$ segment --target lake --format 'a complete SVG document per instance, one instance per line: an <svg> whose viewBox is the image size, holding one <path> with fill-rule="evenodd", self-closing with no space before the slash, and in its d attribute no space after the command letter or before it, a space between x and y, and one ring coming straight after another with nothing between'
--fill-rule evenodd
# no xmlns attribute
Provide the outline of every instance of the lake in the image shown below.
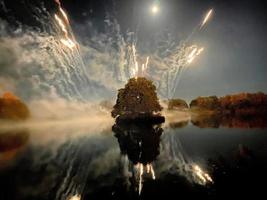
<svg viewBox="0 0 267 200"><path fill-rule="evenodd" d="M267 177L267 129L261 126L235 126L224 123L214 126L209 122L200 125L194 121L172 117L163 124L114 124L114 120L108 118L86 119L63 121L31 122L25 125L15 125L11 128L2 128L0 132L0 199L28 199L48 200L55 199L69 199L73 200L84 199L130 199L173 198L192 198L223 199L236 197L241 198L250 197L258 200L261 195L265 195L265 181Z"/></svg>

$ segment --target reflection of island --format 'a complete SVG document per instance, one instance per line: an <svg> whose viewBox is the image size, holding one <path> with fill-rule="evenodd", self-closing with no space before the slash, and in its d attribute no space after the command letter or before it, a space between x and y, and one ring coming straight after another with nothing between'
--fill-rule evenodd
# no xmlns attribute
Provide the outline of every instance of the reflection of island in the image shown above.
<svg viewBox="0 0 267 200"><path fill-rule="evenodd" d="M187 126L188 126L189 121L180 121L176 122L170 122L169 124L170 128L174 129L179 128L183 128Z"/></svg>
<svg viewBox="0 0 267 200"><path fill-rule="evenodd" d="M214 113L212 114L197 114L193 116L191 120L192 124L201 128L217 128L221 127L236 128L267 128L267 118L266 116L258 115L247 115L243 116L231 114L225 115L219 113L215 114Z"/></svg>
<svg viewBox="0 0 267 200"><path fill-rule="evenodd" d="M161 124L143 123L133 123L116 123L112 128L113 132L114 132L119 144L122 156L130 160L130 162L123 167L132 175L129 178L132 187L137 191L137 187L140 195L142 189L143 183L143 174L151 175L152 179L156 178L152 162L156 160L156 159L160 153L160 138L164 130L161 128Z"/></svg>
<svg viewBox="0 0 267 200"><path fill-rule="evenodd" d="M29 135L27 131L25 131L21 130L23 131L12 132L8 132L0 133L0 166L4 166L18 154L27 143L29 138Z"/></svg>
<svg viewBox="0 0 267 200"><path fill-rule="evenodd" d="M224 114L214 112L210 112L204 111L206 112L197 112L191 113L191 117L187 118L182 116L180 120L179 117L175 118L167 118L168 123L168 127L175 129L183 128L188 126L190 121L194 126L196 126L200 128L217 128L221 127L234 128L242 128L246 129L259 128L267 128L267 118L266 116L258 115L246 115L242 116L233 114L222 115ZM188 113L184 113L184 115L186 114ZM181 115L181 113L178 114Z"/></svg>
<svg viewBox="0 0 267 200"><path fill-rule="evenodd" d="M115 124L112 128L113 132L115 132L115 136L118 140L120 147L122 155L127 155L128 157L134 164L141 163L145 165L152 162L156 159L159 154L159 149L160 137L163 131L160 124L157 125L153 124L130 123L129 123L125 124Z"/></svg>

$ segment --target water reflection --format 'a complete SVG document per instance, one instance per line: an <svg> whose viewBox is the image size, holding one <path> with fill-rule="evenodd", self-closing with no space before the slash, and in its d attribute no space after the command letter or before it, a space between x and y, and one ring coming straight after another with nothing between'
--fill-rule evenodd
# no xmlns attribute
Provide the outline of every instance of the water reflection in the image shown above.
<svg viewBox="0 0 267 200"><path fill-rule="evenodd" d="M127 155L134 165L140 163L146 165L151 163L156 159L159 154L159 150L160 138L164 130L161 128L161 124L152 124L146 123L148 124L136 123L127 123L125 124L121 123L119 124L115 124L112 128L113 132L114 132L119 144L122 155Z"/></svg>
<svg viewBox="0 0 267 200"><path fill-rule="evenodd" d="M266 131L259 129L228 129L222 128L221 118L214 123L209 119L195 127L189 122L177 119L165 124L119 123L112 126L113 122L94 121L84 120L83 126L79 123L50 123L45 126L32 125L26 128L9 131L5 130L0 135L0 197L4 199L41 199L45 200L58 199L62 200L95 199L137 199L168 198L174 195L186 195L190 197L203 197L209 199L234 192L238 195L242 192L250 192L249 187L255 190L264 186L257 182L257 177L266 178L265 171L267 163ZM198 128L204 124L208 127L219 127L215 123L220 123L219 128L213 129ZM196 117L191 119L197 121ZM4 165L4 161L9 165Z"/></svg>
<svg viewBox="0 0 267 200"><path fill-rule="evenodd" d="M112 128L113 132L114 132L119 144L122 157L125 159L129 159L131 163L124 162L124 169L130 172L131 176L129 178L131 183L140 195L143 185L143 175L150 175L152 179L156 178L155 172L153 167L153 163L157 158L160 153L160 138L164 130L161 128L161 124L143 123L130 123L116 123Z"/></svg>
<svg viewBox="0 0 267 200"><path fill-rule="evenodd" d="M163 133L162 124L142 123L133 123L129 122L127 123L116 123L112 128L113 132L114 132L119 144L122 158L124 161L122 162L124 174L128 176L130 185L140 194L143 186L143 182L148 178L156 179L156 174L160 177L163 174L167 172L171 174L178 174L188 179L188 181L202 185L213 183L211 176L192 160L186 153L178 137L171 133L173 126L170 130L166 129L169 134L162 136ZM154 166L157 172L155 173ZM178 127L182 127L179 124Z"/></svg>
<svg viewBox="0 0 267 200"><path fill-rule="evenodd" d="M26 131L28 130L19 130L15 131L10 131L4 132L0 131L0 169L8 166L16 156L20 154L23 150L28 142L29 138L29 133Z"/></svg>
<svg viewBox="0 0 267 200"><path fill-rule="evenodd" d="M186 118L181 121L171 121L168 126L174 129L179 128L183 128L189 125L189 121L190 122L195 126L201 128L217 128L221 127L232 128L253 129L254 128L267 128L267 116L261 115L243 116L245 115L233 115L229 114L227 115L223 115L216 113L193 113L190 118Z"/></svg>

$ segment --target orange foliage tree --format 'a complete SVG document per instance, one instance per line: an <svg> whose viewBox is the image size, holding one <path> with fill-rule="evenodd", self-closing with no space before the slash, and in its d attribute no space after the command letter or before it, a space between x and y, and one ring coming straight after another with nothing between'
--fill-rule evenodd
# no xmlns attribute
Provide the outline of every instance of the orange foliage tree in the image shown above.
<svg viewBox="0 0 267 200"><path fill-rule="evenodd" d="M135 116L141 113L143 113L151 115L155 112L158 112L162 110L162 107L160 106L158 98L156 92L156 88L152 81L148 80L145 78L140 77L136 79L134 78L130 79L128 83L125 86L125 88L119 90L118 93L117 100L112 112L112 117L116 117L122 115L128 115Z"/></svg>

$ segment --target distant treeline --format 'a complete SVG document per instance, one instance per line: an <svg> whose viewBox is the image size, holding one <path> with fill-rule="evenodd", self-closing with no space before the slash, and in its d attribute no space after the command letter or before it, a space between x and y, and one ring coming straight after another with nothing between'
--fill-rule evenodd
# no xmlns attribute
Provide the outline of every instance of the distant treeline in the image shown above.
<svg viewBox="0 0 267 200"><path fill-rule="evenodd" d="M220 112L224 114L237 114L244 115L255 114L255 112L267 113L267 95L261 92L256 93L243 93L225 96L221 97L213 96L203 97L199 97L191 101L189 105L184 100L180 99L172 99L168 101L168 110L179 109L187 109L189 108L195 110L206 110Z"/></svg>
<svg viewBox="0 0 267 200"><path fill-rule="evenodd" d="M214 110L220 112L224 114L247 115L258 113L256 114L262 114L267 113L267 95L261 92L257 92L259 93L243 93L231 95L224 96L219 98L216 96L203 97L199 97L196 99L192 100L190 104L190 108L196 108L210 110Z"/></svg>

